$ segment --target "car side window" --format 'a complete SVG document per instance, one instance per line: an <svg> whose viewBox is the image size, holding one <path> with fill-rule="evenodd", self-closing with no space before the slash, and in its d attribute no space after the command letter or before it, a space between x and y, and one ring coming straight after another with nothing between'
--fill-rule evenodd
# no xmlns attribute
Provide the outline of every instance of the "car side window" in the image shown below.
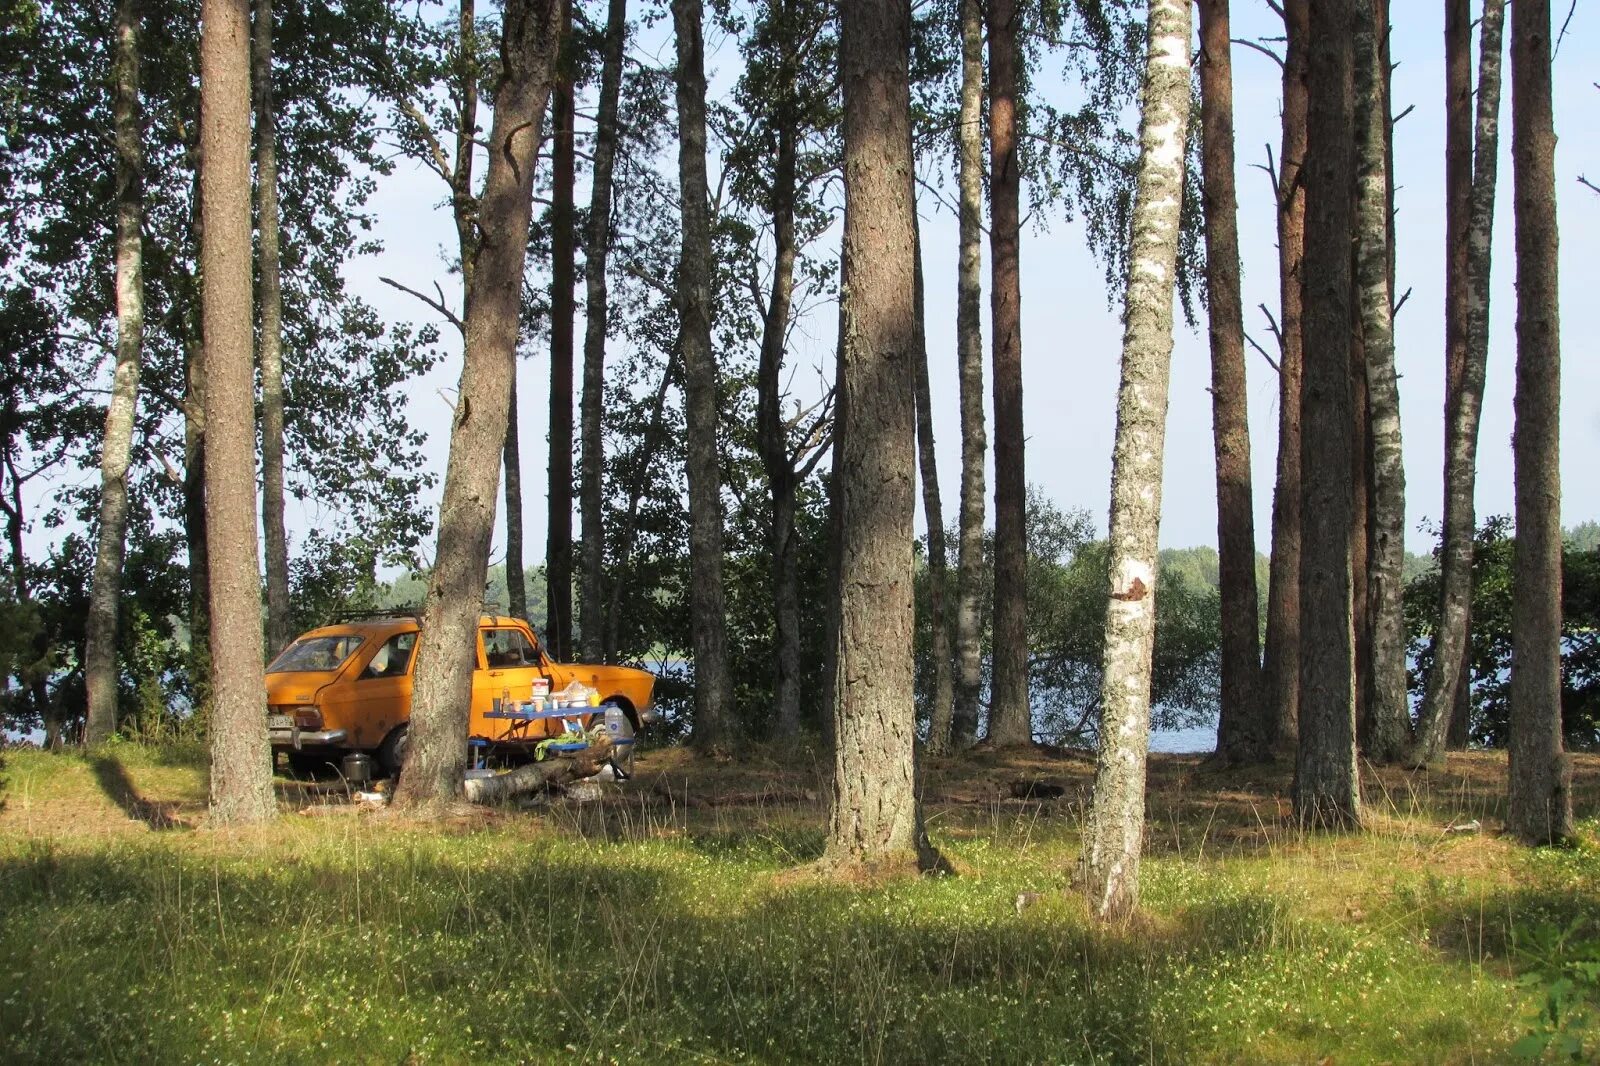
<svg viewBox="0 0 1600 1066"><path fill-rule="evenodd" d="M490 669L517 668L531 666L538 666L540 662L538 654L523 632L517 629L491 629L483 631L483 639L486 665Z"/></svg>
<svg viewBox="0 0 1600 1066"><path fill-rule="evenodd" d="M414 632L406 632L391 637L378 651L360 675L360 679L368 679L401 676L407 672L418 635Z"/></svg>

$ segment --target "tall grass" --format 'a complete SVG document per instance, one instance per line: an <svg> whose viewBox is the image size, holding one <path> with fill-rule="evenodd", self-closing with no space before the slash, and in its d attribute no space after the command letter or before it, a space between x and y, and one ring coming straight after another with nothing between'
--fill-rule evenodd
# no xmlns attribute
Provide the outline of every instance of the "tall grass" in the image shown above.
<svg viewBox="0 0 1600 1066"><path fill-rule="evenodd" d="M1077 844L1076 810L997 804L935 815L934 835L961 872L952 878L845 887L794 873L821 851L819 809L801 801L705 810L645 801L499 817L487 825L418 828L363 816L292 817L267 830L225 833L182 828L95 835L28 830L19 804L94 803L77 785L46 782L82 760L10 753L0 799L0 1058L6 1061L685 1062L1458 1062L1503 1060L1542 1003L1542 987L1519 982L1518 935L1600 909L1600 858L1592 851L1529 855L1487 840L1443 836L1396 806L1377 831L1360 838L1307 837L1262 816L1267 833L1242 835L1198 801L1153 828L1142 918L1126 928L1096 927L1067 888ZM135 790L198 788L200 771L128 755L124 767Z"/></svg>

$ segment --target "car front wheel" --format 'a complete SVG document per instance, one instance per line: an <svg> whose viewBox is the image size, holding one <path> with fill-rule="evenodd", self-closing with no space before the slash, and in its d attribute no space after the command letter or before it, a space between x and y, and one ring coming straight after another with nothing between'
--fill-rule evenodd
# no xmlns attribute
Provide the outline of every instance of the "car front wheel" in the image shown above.
<svg viewBox="0 0 1600 1066"><path fill-rule="evenodd" d="M391 731L380 746L378 752L378 761L384 771L392 777L397 776L404 764L409 744L408 725L402 724Z"/></svg>

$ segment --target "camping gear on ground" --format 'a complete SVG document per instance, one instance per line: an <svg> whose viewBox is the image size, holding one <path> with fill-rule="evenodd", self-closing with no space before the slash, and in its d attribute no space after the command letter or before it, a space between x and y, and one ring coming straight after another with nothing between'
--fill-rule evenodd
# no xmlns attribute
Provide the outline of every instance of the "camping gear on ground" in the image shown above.
<svg viewBox="0 0 1600 1066"><path fill-rule="evenodd" d="M341 761L341 772L348 783L359 786L367 784L372 778L373 765L371 756L360 752L345 755Z"/></svg>

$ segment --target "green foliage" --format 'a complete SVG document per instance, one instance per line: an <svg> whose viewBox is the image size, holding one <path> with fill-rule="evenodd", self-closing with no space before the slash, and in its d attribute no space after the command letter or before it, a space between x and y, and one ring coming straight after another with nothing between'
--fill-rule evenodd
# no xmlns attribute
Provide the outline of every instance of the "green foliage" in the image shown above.
<svg viewBox="0 0 1600 1066"><path fill-rule="evenodd" d="M1506 743L1509 706L1514 549L1514 530L1509 516L1491 516L1480 526L1474 541L1471 670L1472 686L1472 735L1474 742L1495 748ZM1584 548L1585 530L1580 526L1564 546L1562 594L1562 722L1567 746L1578 749L1600 747L1600 547ZM1433 658L1432 639L1440 601L1440 573L1435 567L1410 580L1405 591L1405 609L1410 636L1411 688L1415 697L1422 693Z"/></svg>
<svg viewBox="0 0 1600 1066"><path fill-rule="evenodd" d="M1030 490L1027 509L1029 674L1035 733L1053 744L1091 745L1097 732L1103 660L1105 612L1110 585L1107 543L1095 538L1093 522L1086 510L1064 511L1036 490ZM1217 558L1213 548L1166 550L1160 556L1156 597L1157 622L1152 667L1152 725L1159 730L1184 728L1214 720L1219 704L1220 596L1217 587ZM926 596L927 572L919 572L918 687L922 718L926 718L932 680ZM992 583L992 535L985 542L984 582ZM990 648L990 612L984 616L985 652ZM946 601L954 600L953 574Z"/></svg>

